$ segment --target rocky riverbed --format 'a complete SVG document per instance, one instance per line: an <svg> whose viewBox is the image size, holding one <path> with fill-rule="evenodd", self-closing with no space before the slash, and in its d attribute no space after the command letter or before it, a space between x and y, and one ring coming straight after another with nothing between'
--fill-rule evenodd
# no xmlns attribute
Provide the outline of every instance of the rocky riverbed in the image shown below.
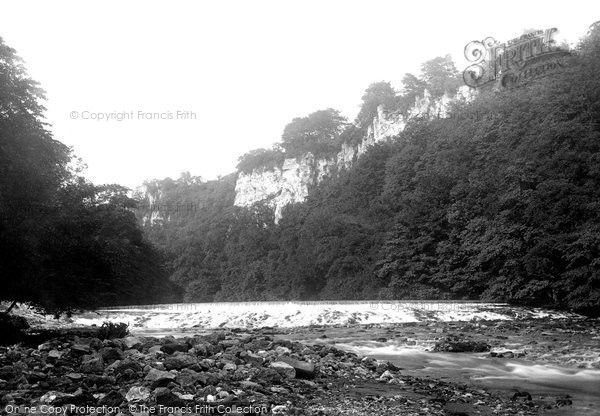
<svg viewBox="0 0 600 416"><path fill-rule="evenodd" d="M182 338L158 338L130 336L125 338L102 340L93 337L65 336L50 340L36 346L13 346L0 348L0 385L3 414L27 413L82 414L164 414L193 413L206 414L371 415L455 415L474 414L521 415L538 414L543 405L531 400L525 393L509 398L495 395L485 390L462 383L435 380L404 374L398 366L386 361L362 357L325 344L309 344L276 338L266 330L222 331Z"/></svg>

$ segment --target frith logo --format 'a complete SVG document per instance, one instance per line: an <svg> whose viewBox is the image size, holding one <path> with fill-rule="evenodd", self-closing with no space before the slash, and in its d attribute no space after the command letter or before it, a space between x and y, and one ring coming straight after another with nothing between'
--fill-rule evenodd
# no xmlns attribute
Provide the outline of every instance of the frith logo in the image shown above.
<svg viewBox="0 0 600 416"><path fill-rule="evenodd" d="M507 87L520 85L532 79L542 76L563 66L562 57L570 53L556 46L553 36L557 31L556 27L548 29L535 31L510 40L504 43L500 43L490 36L481 41L473 41L466 45L464 52L465 58L472 64L463 71L464 82L470 87L480 87L489 83L498 81L502 87Z"/></svg>

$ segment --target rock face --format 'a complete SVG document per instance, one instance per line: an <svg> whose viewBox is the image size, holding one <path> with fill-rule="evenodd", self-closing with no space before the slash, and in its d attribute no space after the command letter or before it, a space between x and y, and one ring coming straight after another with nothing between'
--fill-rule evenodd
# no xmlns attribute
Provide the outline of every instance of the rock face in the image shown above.
<svg viewBox="0 0 600 416"><path fill-rule="evenodd" d="M256 169L249 174L243 173L239 174L235 189L236 195L234 205L244 207L249 207L256 203L262 202L273 208L276 222L281 218L283 209L286 205L304 201L311 187L317 184L326 177L340 170L350 168L357 158L364 154L370 146L397 135L404 130L407 123L411 118L420 117L433 118L437 117L446 118L450 103L459 100L471 100L472 94L467 86L460 88L455 97L444 96L434 100L426 90L424 96L416 99L414 106L410 109L406 117L401 114L392 112L385 112L383 106L379 106L376 115L367 130L367 134L359 144L344 143L341 149L334 157L320 159L309 153L298 159L286 159L281 167L270 169Z"/></svg>
<svg viewBox="0 0 600 416"><path fill-rule="evenodd" d="M282 165L271 169L265 168L258 168L249 173L240 172L236 180L234 206L250 207L258 203L264 203L273 210L276 223L281 219L284 207L293 203L304 202L311 188L321 182L324 178L334 175L344 169L349 169L360 156L367 152L369 147L401 133L411 118L446 118L449 106L452 102L472 99L472 91L466 86L461 88L455 96L445 96L434 100L426 90L424 96L417 98L406 116L397 112L388 112L380 105L371 124L367 128L367 133L359 143L343 143L339 152L329 157L318 157L308 152L301 157L285 159ZM160 225L170 220L173 211L193 209L196 207L166 203L159 181L145 183L137 192L143 202L141 221L144 225ZM189 184L193 184L199 178L189 178Z"/></svg>

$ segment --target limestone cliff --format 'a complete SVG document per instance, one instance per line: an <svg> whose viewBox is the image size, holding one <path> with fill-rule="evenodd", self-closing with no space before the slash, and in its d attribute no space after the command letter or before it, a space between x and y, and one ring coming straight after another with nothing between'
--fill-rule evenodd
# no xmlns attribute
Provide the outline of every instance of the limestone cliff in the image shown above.
<svg viewBox="0 0 600 416"><path fill-rule="evenodd" d="M235 189L235 206L248 207L258 202L265 202L273 208L276 220L281 218L283 208L289 204L304 201L311 187L317 184L326 177L342 169L349 169L356 159L366 152L369 146L395 136L404 130L407 123L411 118L420 117L432 118L437 117L445 118L451 102L458 100L470 100L473 92L467 87L462 87L454 97L445 96L434 100L426 90L423 97L417 98L406 116L396 112L385 112L383 106L378 107L376 116L368 127L366 136L357 144L344 143L339 152L332 158L317 158L309 152L299 159L286 159L281 167L277 167L273 169L256 169L248 174L241 172L239 173Z"/></svg>

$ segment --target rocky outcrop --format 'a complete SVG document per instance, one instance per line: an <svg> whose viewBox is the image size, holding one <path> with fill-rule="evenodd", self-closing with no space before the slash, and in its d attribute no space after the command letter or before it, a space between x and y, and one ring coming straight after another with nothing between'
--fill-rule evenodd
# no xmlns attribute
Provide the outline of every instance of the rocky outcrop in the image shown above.
<svg viewBox="0 0 600 416"><path fill-rule="evenodd" d="M317 158L309 152L299 159L286 159L281 167L270 169L256 169L250 173L240 173L235 187L236 195L234 205L244 207L249 207L256 203L261 202L265 203L273 209L276 221L281 218L283 209L286 205L304 201L308 194L311 187L316 185L326 177L341 170L350 168L357 158L366 152L370 146L395 136L402 132L410 119L418 117L433 118L438 117L445 118L451 103L458 100L471 100L473 92L467 87L462 87L455 96L450 97L446 95L436 100L426 91L423 97L417 98L414 105L408 112L406 116L397 112L386 112L383 106L379 106L372 123L368 126L366 136L357 144L343 143L341 149L335 156L328 158Z"/></svg>
<svg viewBox="0 0 600 416"><path fill-rule="evenodd" d="M411 119L419 117L431 118L446 117L451 103L458 100L471 100L473 92L467 87L462 87L455 96L444 96L435 100L426 90L422 97L416 99L414 104L405 115L398 112L390 112L379 106L371 124L367 128L366 136L358 143L343 143L338 153L327 157L318 157L308 152L301 157L285 159L282 165L274 168L258 168L249 173L239 172L235 186L234 206L249 207L258 203L267 204L274 212L275 221L281 220L283 209L287 205L304 201L312 188L328 177L351 167L355 161L373 145L395 136L402 132ZM140 219L143 225L159 225L170 220L173 212L190 209L187 207L165 203L159 180L144 184L137 192L136 197L140 202ZM196 178L189 178L191 184Z"/></svg>

